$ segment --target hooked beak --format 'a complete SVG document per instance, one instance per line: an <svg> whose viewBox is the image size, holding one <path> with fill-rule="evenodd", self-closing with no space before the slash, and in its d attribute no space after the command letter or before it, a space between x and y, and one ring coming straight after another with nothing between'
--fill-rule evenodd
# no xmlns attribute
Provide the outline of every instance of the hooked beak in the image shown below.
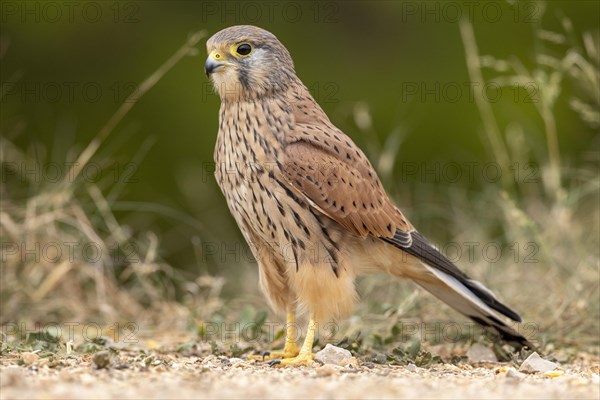
<svg viewBox="0 0 600 400"><path fill-rule="evenodd" d="M207 76L207 77L215 71L220 67L221 67L226 64L225 63L219 60L223 58L220 54L215 51L214 51L209 54L209 55L205 63L205 72Z"/></svg>

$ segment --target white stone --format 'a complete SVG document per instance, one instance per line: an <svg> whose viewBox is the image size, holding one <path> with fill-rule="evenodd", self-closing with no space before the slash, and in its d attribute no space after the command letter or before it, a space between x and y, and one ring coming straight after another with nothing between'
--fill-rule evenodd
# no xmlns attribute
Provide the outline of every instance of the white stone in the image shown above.
<svg viewBox="0 0 600 400"><path fill-rule="evenodd" d="M340 365L343 361L352 357L352 354L348 350L334 346L328 343L325 348L320 351L316 353L316 360L324 364Z"/></svg>
<svg viewBox="0 0 600 400"><path fill-rule="evenodd" d="M506 376L506 378L509 379L518 380L522 380L525 376L523 373L519 372L512 368L511 368L507 371Z"/></svg>
<svg viewBox="0 0 600 400"><path fill-rule="evenodd" d="M493 351L489 348L479 343L475 343L474 345L470 347L466 354L470 361L474 363L485 362L498 362L497 358Z"/></svg>
<svg viewBox="0 0 600 400"><path fill-rule="evenodd" d="M541 358L537 352L534 352L523 362L519 369L521 372L530 373L544 373L555 369L559 366L555 363Z"/></svg>
<svg viewBox="0 0 600 400"><path fill-rule="evenodd" d="M417 366L415 364L411 363L406 366L406 370L410 371L411 372L416 372L417 370Z"/></svg>

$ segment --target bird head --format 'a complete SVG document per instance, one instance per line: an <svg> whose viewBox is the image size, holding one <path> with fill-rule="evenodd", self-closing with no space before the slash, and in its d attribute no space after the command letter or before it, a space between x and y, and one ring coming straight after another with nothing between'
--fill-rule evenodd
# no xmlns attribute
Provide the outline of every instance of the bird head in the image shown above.
<svg viewBox="0 0 600 400"><path fill-rule="evenodd" d="M272 33L257 27L248 25L242 25L226 28L216 33L207 42L208 57L205 64L205 73L211 78L212 82L222 101L238 99L253 99L271 96L288 88L296 78L292 59L288 51Z"/></svg>

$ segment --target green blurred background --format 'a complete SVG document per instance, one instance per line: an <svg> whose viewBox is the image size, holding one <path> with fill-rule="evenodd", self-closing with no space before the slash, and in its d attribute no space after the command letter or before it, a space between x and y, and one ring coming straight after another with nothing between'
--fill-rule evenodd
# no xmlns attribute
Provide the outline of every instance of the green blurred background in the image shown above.
<svg viewBox="0 0 600 400"><path fill-rule="evenodd" d="M108 197L120 223L137 232L153 231L158 235L160 259L193 277L205 273L228 277L226 290L231 296L246 275L239 273L239 261L207 256L206 243L245 246L212 175L212 154L217 131L219 100L204 74L205 40L219 29L238 24L254 24L273 32L291 52L298 74L336 125L363 147L379 169L395 201L425 234L441 241L463 230L444 211L450 207L449 190L458 185L468 194L482 192L488 185L501 185L482 176L481 165L495 161L482 135L482 121L470 91L468 77L457 14L470 15L481 56L491 54L495 59L518 60L529 70L537 66L540 52L561 58L570 46L582 46L580 34L589 31L597 39L600 3L596 1L500 2L303 1L287 2L148 1L100 2L2 2L1 53L2 106L0 111L2 136L41 164L72 162L135 87L178 49L192 32L207 31L197 54L183 59L144 96L105 141L93 160L101 171L97 180L94 169L88 181L96 183ZM599 143L598 127L586 124L568 104L572 97L580 95L582 89L566 78L554 107L562 164L566 168L597 167ZM532 152L525 157L539 166L547 162L544 128L535 106L536 94L522 87L510 86L487 92L502 131L517 122ZM474 178L451 182L443 177L408 173L407 168L430 168L450 162L478 164ZM33 186L11 176L3 184L9 185L13 201L23 201L44 186L52 185L43 172ZM562 32L565 39L562 43L539 39L542 31ZM503 75L503 71L484 70L485 79ZM387 152L393 156L391 166L379 157ZM564 23L566 17L573 23L571 33ZM254 280L245 287L256 287Z"/></svg>

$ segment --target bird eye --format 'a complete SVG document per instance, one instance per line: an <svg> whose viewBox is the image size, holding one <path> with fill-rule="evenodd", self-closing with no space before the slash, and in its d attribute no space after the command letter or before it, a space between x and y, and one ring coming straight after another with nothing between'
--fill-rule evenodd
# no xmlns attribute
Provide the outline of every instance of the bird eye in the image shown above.
<svg viewBox="0 0 600 400"><path fill-rule="evenodd" d="M252 48L249 44L243 43L245 44L241 44L237 47L236 52L240 55L245 56L251 53Z"/></svg>

